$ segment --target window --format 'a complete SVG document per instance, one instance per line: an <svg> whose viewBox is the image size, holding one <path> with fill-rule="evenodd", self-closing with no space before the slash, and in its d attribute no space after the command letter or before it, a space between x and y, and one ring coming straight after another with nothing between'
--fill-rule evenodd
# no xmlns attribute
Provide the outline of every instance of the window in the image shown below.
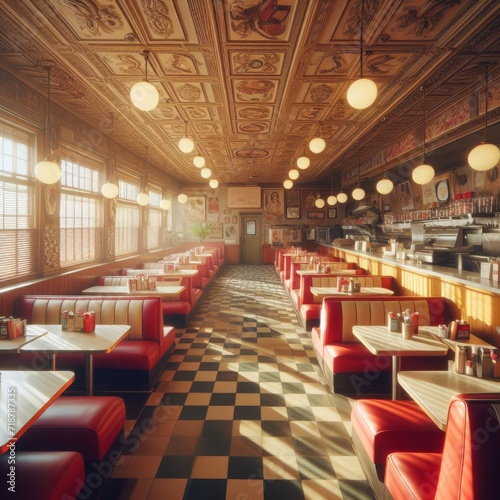
<svg viewBox="0 0 500 500"><path fill-rule="evenodd" d="M139 194L139 185L130 183L120 179L118 182L119 189L118 202L116 209L115 222L115 255L121 255L139 251L140 210L136 202L137 195Z"/></svg>
<svg viewBox="0 0 500 500"><path fill-rule="evenodd" d="M83 159L72 161L63 158L61 163L62 171L61 185L62 185L60 212L60 267L97 260L101 258L102 252L102 198L99 191L99 173L101 169L97 165L91 166L82 163L92 163L91 160Z"/></svg>
<svg viewBox="0 0 500 500"><path fill-rule="evenodd" d="M162 240L161 236L162 226L162 211L160 207L160 203L162 199L161 192L151 189L149 192L150 200L147 231L147 248L150 249L160 248Z"/></svg>
<svg viewBox="0 0 500 500"><path fill-rule="evenodd" d="M2 264L0 268L0 281L36 273L38 263L38 234L35 217L35 183L31 175L31 165L33 165L34 135L0 122L0 253L2 257Z"/></svg>

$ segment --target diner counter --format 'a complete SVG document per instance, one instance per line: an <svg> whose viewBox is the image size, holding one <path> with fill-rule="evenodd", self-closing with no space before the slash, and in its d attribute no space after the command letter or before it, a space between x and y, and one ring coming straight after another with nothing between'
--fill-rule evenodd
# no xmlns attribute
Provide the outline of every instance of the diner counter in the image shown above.
<svg viewBox="0 0 500 500"><path fill-rule="evenodd" d="M496 331L496 327L500 325L500 309L498 301L500 297L500 284L489 279L481 278L480 274L448 267L423 263L418 264L377 253L365 252L330 244L320 244L322 248L322 254L342 258L346 261L353 263L374 275L389 275L394 277L400 285L400 294L405 295L428 296L441 296L450 299L456 306L456 319L467 320L471 326L471 332L487 342L500 348L500 336Z"/></svg>

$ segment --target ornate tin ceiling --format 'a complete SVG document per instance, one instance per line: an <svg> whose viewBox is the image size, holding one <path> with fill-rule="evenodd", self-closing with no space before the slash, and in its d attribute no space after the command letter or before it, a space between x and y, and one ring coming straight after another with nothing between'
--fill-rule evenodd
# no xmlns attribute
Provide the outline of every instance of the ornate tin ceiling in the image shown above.
<svg viewBox="0 0 500 500"><path fill-rule="evenodd" d="M360 75L361 0L3 0L0 4L0 67L45 94L47 73L42 68L52 62L53 100L94 127L100 127L112 111L115 117L114 140L142 156L146 146L149 161L185 184L200 182L199 170L191 163L196 154L204 155L220 184L282 183L298 157L306 153L312 161L310 169L301 172L299 183L330 179L330 174L369 161L386 141L400 143L422 123L422 109L419 88L424 85L430 122L453 103L469 97L483 85L484 62L495 63L499 57L499 0L365 0L363 74L376 82L380 93L374 106L360 112L346 103L346 87ZM148 80L160 90L160 104L154 111L144 113L132 106L129 95L132 85L145 76L144 50L149 50ZM309 139L319 135L328 142L324 152L316 156L305 149ZM185 133L195 141L196 149L192 154L181 154L176 144ZM380 172L384 164L378 160L372 173ZM480 128L480 120L466 131ZM464 132L455 132L455 141Z"/></svg>

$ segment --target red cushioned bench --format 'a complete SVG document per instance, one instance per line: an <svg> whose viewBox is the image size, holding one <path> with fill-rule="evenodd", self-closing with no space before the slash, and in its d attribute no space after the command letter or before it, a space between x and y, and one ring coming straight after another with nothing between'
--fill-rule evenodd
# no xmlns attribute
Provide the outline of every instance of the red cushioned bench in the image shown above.
<svg viewBox="0 0 500 500"><path fill-rule="evenodd" d="M399 297L395 296L380 298L352 296L341 300L335 297L327 297L323 299L321 312L320 325L312 328L312 342L317 359L330 386L334 392L345 394L390 394L392 361L391 356L376 356L370 353L367 348L354 337L352 330L353 325L386 325L389 311L400 312L407 309L420 312L420 325L433 326L448 323L457 314L453 303L444 297ZM427 369L432 370L447 370L447 360L446 356L432 357L419 356L415 357L406 356L401 359L402 369L411 370Z"/></svg>
<svg viewBox="0 0 500 500"><path fill-rule="evenodd" d="M9 474L12 465L8 463L9 453L0 455L0 474L2 478L2 491L1 498L13 498L17 500L33 500L38 499L51 500L72 499L76 498L85 482L85 473L83 457L78 452L20 452L16 451L15 458L15 493L7 490L9 486Z"/></svg>
<svg viewBox="0 0 500 500"><path fill-rule="evenodd" d="M161 372L175 345L175 328L163 325L162 304L160 297L152 296L58 296L26 295L17 297L14 308L14 315L26 319L28 324L59 324L62 310L75 311L95 310L97 324L126 324L131 326L128 337L120 342L111 353L93 355L95 390L150 390ZM84 356L76 354L59 354L57 358L58 369L68 369L77 372L78 379L82 379L80 367L84 367ZM36 367L35 359L27 359L27 355L11 354L2 356L2 365L10 358L8 365L12 368L27 366Z"/></svg>
<svg viewBox="0 0 500 500"><path fill-rule="evenodd" d="M383 483L386 461L389 454L398 451L409 451L442 452L445 435L414 401L372 400L355 400L351 414L352 432L352 439L354 448L369 482L377 498L385 498L387 491Z"/></svg>
<svg viewBox="0 0 500 500"><path fill-rule="evenodd" d="M456 396L450 401L444 445L442 453L402 452L391 453L387 459L384 482L390 494L396 499L449 499L478 500L495 499L499 497L498 489L498 452L500 448L500 393L491 394L469 394Z"/></svg>

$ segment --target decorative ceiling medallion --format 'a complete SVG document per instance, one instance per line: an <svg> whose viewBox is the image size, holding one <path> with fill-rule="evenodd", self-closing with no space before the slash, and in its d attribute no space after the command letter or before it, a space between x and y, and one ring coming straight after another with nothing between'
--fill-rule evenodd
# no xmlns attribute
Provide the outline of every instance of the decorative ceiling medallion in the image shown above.
<svg viewBox="0 0 500 500"><path fill-rule="evenodd" d="M245 148L234 151L235 157L243 159L261 159L266 158L270 156L270 152L266 149L252 148Z"/></svg>
<svg viewBox="0 0 500 500"><path fill-rule="evenodd" d="M242 101L249 101L262 102L271 101L274 97L276 85L274 81L262 79L257 80L244 80L238 81L235 85L237 98Z"/></svg>
<svg viewBox="0 0 500 500"><path fill-rule="evenodd" d="M237 112L238 118L247 119L263 119L270 118L272 111L272 107L258 106L251 106L247 107L238 107Z"/></svg>
<svg viewBox="0 0 500 500"><path fill-rule="evenodd" d="M270 52L271 53L237 53L232 55L231 61L234 73L250 73L273 74L278 74L281 69L284 54L278 54Z"/></svg>
<svg viewBox="0 0 500 500"><path fill-rule="evenodd" d="M264 133L269 131L269 123L263 123L252 122L248 123L242 123L238 125L238 130L243 133L247 133L251 134L256 133Z"/></svg>
<svg viewBox="0 0 500 500"><path fill-rule="evenodd" d="M226 0L226 7L228 11L230 20L229 33L231 40L245 40L250 41L266 39L271 40L287 40L291 22L291 14L292 6L296 6L298 0L253 1L243 0Z"/></svg>

